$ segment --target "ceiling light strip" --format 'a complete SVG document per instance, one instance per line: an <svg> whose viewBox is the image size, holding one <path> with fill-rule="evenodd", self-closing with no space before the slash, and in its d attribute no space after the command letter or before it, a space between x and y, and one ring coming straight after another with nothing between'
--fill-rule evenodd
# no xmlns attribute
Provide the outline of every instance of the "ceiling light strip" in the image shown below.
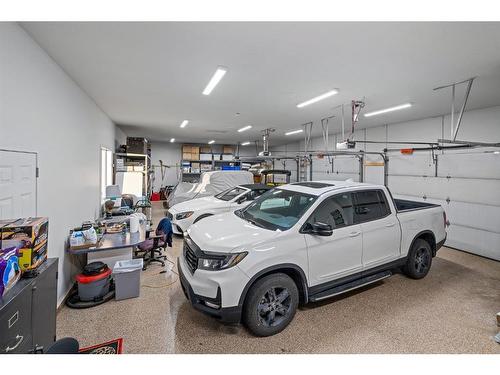
<svg viewBox="0 0 500 375"><path fill-rule="evenodd" d="M227 72L227 69L223 67L218 67L216 71L203 91L203 95L210 95L210 94Z"/></svg>
<svg viewBox="0 0 500 375"><path fill-rule="evenodd" d="M303 131L303 129L299 129L299 130L290 131L285 133L286 136L295 134L302 133Z"/></svg>
<svg viewBox="0 0 500 375"><path fill-rule="evenodd" d="M242 128L239 129L238 132L243 132L252 128L252 127L253 126L249 125L247 126L246 126Z"/></svg>
<svg viewBox="0 0 500 375"><path fill-rule="evenodd" d="M297 108L301 108L317 102L325 99L332 96L337 94L339 92L337 89L333 89L333 90L327 92L323 94L306 101L299 104L297 104Z"/></svg>
<svg viewBox="0 0 500 375"><path fill-rule="evenodd" d="M364 115L365 117L369 117L381 114L399 110L411 107L413 105L410 103L407 103L400 105L384 109L366 113Z"/></svg>

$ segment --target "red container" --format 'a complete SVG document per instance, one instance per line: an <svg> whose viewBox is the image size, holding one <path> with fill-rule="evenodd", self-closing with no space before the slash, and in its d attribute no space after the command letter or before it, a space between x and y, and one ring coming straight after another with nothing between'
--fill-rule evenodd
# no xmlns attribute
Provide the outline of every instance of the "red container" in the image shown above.
<svg viewBox="0 0 500 375"><path fill-rule="evenodd" d="M149 200L154 201L160 201L160 193L156 192L153 192L151 195L151 199Z"/></svg>

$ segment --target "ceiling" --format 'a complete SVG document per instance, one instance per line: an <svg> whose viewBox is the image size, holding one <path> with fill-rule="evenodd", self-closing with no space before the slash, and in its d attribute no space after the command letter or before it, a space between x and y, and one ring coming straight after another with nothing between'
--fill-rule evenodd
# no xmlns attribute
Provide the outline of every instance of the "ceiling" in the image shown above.
<svg viewBox="0 0 500 375"><path fill-rule="evenodd" d="M360 117L359 128L446 114L450 111L450 91L432 91L434 87L475 76L479 77L474 83L468 105L469 109L500 105L500 23L363 23L321 22L232 23L173 22L151 23L102 22L104 23L22 23L23 27L42 47L95 101L130 136L145 136L153 140L206 141L213 139L218 143L261 139L260 131L268 127L277 128L271 139L271 145L301 139L303 135L283 136L286 131L297 129L304 123L314 121L314 134L320 134L320 118L338 113L333 108L352 99L365 99L365 112L409 102L413 104L412 108L368 118ZM208 97L201 93L219 64L228 68L227 74ZM339 89L339 94L312 105L299 109L295 105L334 88ZM340 130L340 119L330 121L330 132ZM252 124L252 130L238 134L237 129ZM191 121L183 130L178 126L185 118ZM463 87L456 93L462 95Z"/></svg>

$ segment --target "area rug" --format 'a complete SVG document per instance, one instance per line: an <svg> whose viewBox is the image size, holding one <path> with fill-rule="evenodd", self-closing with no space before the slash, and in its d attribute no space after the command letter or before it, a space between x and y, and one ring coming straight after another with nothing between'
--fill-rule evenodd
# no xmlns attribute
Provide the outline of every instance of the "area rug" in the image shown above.
<svg viewBox="0 0 500 375"><path fill-rule="evenodd" d="M85 348L81 348L79 351L80 354L122 354L122 349L123 339L119 338L104 343Z"/></svg>

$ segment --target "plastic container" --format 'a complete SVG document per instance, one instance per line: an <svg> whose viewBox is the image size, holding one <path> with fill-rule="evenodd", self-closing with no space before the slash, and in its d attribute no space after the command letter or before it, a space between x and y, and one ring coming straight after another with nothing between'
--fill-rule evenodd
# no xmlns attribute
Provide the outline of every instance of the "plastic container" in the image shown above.
<svg viewBox="0 0 500 375"><path fill-rule="evenodd" d="M106 267L102 271L95 275L90 275L80 274L76 275L76 280L78 284L78 295L81 301L97 301L109 292L110 288L110 282L111 270Z"/></svg>
<svg viewBox="0 0 500 375"><path fill-rule="evenodd" d="M131 259L133 260L117 261L113 269L113 274L115 282L115 300L121 300L131 298L139 297L140 293L140 277L143 264L143 259Z"/></svg>

